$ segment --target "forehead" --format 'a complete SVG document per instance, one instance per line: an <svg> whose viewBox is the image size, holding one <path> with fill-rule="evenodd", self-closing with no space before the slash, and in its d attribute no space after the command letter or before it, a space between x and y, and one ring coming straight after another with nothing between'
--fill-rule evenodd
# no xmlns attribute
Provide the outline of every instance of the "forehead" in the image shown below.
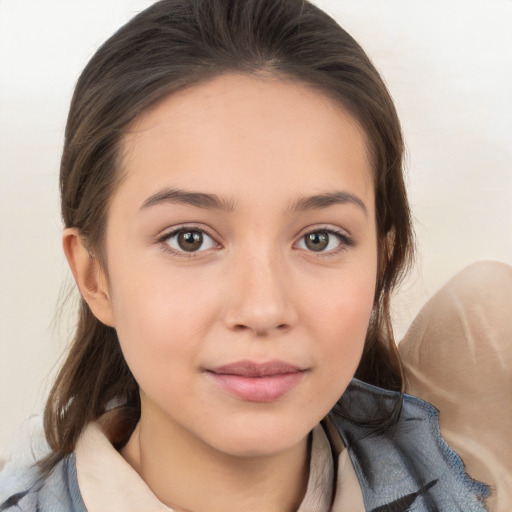
<svg viewBox="0 0 512 512"><path fill-rule="evenodd" d="M210 81L170 95L142 116L130 127L123 141L123 164L126 180L139 192L152 193L157 186L170 185L212 191L229 196L255 193L261 188L285 187L291 193L294 188L310 188L312 193L344 184L366 195L373 194L372 177L365 134L356 121L340 104L309 86L300 83L268 76L238 75L224 75Z"/></svg>

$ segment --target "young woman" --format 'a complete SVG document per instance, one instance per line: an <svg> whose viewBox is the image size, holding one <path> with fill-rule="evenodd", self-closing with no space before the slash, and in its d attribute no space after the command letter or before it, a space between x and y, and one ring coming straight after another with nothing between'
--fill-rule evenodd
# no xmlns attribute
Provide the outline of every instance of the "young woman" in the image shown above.
<svg viewBox="0 0 512 512"><path fill-rule="evenodd" d="M466 475L462 461L441 439L435 409L426 402L401 393L405 386L389 320L389 295L412 259L412 230L402 174L403 143L395 109L381 78L357 43L325 13L303 0L161 0L134 18L101 47L81 74L70 108L61 168L61 190L65 253L82 297L75 339L48 400L45 415L45 434L51 451L0 506L1 510L85 511L128 510L222 511L483 510L490 488Z"/></svg>

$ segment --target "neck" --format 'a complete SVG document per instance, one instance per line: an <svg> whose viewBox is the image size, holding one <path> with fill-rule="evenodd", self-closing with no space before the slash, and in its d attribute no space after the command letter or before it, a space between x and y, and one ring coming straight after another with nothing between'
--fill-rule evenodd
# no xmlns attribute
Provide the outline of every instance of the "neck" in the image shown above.
<svg viewBox="0 0 512 512"><path fill-rule="evenodd" d="M286 451L271 455L257 456L234 456L217 450L176 425L159 425L156 421L145 422L142 415L141 420L121 454L139 474L160 501L177 512L207 512L253 511L284 512L297 510L306 491L309 468L309 444L307 438Z"/></svg>

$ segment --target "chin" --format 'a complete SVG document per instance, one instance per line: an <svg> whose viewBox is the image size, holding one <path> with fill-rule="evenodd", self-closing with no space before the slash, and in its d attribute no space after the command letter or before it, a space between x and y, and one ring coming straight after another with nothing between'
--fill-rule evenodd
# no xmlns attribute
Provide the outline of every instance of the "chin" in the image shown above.
<svg viewBox="0 0 512 512"><path fill-rule="evenodd" d="M296 447L301 443L307 440L308 435L314 426L304 426L301 428L296 425L283 425L283 422L275 427L263 426L259 426L255 423L251 428L236 428L223 430L222 435L217 432L211 434L213 440L211 445L219 451L235 457L265 457L285 452Z"/></svg>
<svg viewBox="0 0 512 512"><path fill-rule="evenodd" d="M271 457L271 456L286 452L294 448L299 444L307 439L307 435L292 444L288 443L283 443L281 439L274 443L265 439L258 443L256 442L231 444L228 446L222 446L220 451L232 457L243 458L252 458Z"/></svg>

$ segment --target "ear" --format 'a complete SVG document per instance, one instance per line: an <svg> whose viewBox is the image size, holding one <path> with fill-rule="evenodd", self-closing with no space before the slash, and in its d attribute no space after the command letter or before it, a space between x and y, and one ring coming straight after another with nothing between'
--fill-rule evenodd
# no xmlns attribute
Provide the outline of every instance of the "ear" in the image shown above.
<svg viewBox="0 0 512 512"><path fill-rule="evenodd" d="M78 229L74 228L66 228L63 232L62 242L65 255L76 283L82 296L89 306L93 314L103 323L112 327L115 325L107 277L105 272L97 258L88 251L79 233Z"/></svg>

